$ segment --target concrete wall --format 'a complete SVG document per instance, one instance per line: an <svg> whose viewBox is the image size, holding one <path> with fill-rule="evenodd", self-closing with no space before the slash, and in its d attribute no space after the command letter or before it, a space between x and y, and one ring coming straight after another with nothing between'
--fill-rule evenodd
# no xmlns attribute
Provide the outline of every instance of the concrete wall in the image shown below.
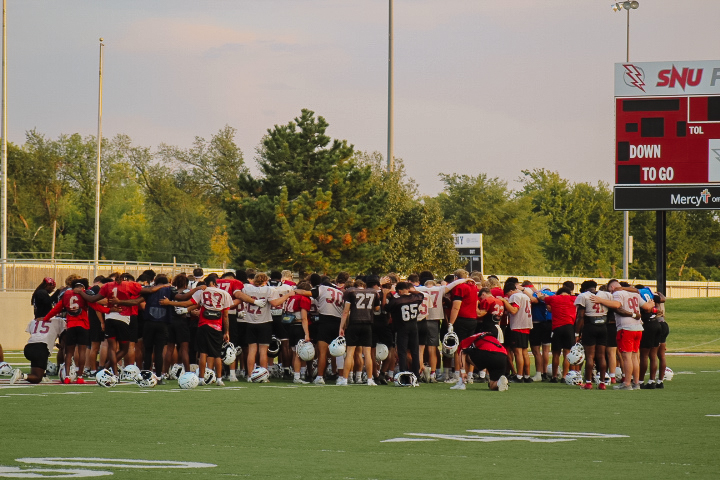
<svg viewBox="0 0 720 480"><path fill-rule="evenodd" d="M30 300L32 296L32 292L0 292L0 345L2 345L4 350L22 350L26 344L29 336L25 331L27 325L33 318L33 310Z"/></svg>

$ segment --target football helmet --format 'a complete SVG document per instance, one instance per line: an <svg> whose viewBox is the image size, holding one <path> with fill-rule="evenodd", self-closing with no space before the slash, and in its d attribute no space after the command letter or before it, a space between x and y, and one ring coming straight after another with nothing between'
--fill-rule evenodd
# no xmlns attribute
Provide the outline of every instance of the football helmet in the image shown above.
<svg viewBox="0 0 720 480"><path fill-rule="evenodd" d="M381 343L377 343L376 348L376 359L378 362L382 362L387 358L389 354L389 350L387 346L386 345Z"/></svg>
<svg viewBox="0 0 720 480"><path fill-rule="evenodd" d="M674 375L674 372L668 367L666 367L664 377L664 381L671 381Z"/></svg>
<svg viewBox="0 0 720 480"><path fill-rule="evenodd" d="M190 364L190 371L196 373L197 373L199 369L199 365L197 364Z"/></svg>
<svg viewBox="0 0 720 480"><path fill-rule="evenodd" d="M175 380L179 380L179 379L185 372L185 370L183 364L175 364L170 367L168 374L169 378L170 379Z"/></svg>
<svg viewBox="0 0 720 480"><path fill-rule="evenodd" d="M273 335L271 339L270 343L268 347L267 356L271 358L276 358L279 354L281 346L281 343L279 339L278 339Z"/></svg>
<svg viewBox="0 0 720 480"><path fill-rule="evenodd" d="M252 372L250 377L252 382L258 383L267 380L269 376L268 370L258 365Z"/></svg>
<svg viewBox="0 0 720 480"><path fill-rule="evenodd" d="M135 378L135 382L139 387L146 388L151 388L157 385L158 380L156 376L153 371L147 370L142 370Z"/></svg>
<svg viewBox="0 0 720 480"><path fill-rule="evenodd" d="M307 342L301 339L296 346L296 351L299 358L304 361L312 361L315 356L315 349L312 342Z"/></svg>
<svg viewBox="0 0 720 480"><path fill-rule="evenodd" d="M137 382L139 376L140 376L141 372L140 368L133 364L124 367L120 376L120 380L131 382Z"/></svg>
<svg viewBox="0 0 720 480"><path fill-rule="evenodd" d="M623 377L623 373L621 367L619 366L617 366L615 370L615 376L618 381Z"/></svg>
<svg viewBox="0 0 720 480"><path fill-rule="evenodd" d="M415 387L419 386L416 376L412 372L404 371L399 373L395 375L394 381L396 386L405 387Z"/></svg>
<svg viewBox="0 0 720 480"><path fill-rule="evenodd" d="M77 380L77 374L78 370L76 366L72 364L68 372L66 372L65 365L64 363L59 366L59 376L60 380L64 382L65 378L68 377L72 383Z"/></svg>
<svg viewBox="0 0 720 480"><path fill-rule="evenodd" d="M270 378L282 378L283 374L282 375L282 370L278 364L270 364L268 368L268 373Z"/></svg>
<svg viewBox="0 0 720 480"><path fill-rule="evenodd" d="M58 366L57 364L50 361L49 360L46 369L46 374L49 376L54 376L58 374Z"/></svg>
<svg viewBox="0 0 720 480"><path fill-rule="evenodd" d="M442 350L443 354L447 357L452 357L458 349L459 343L459 337L453 331L449 331L443 338L442 346Z"/></svg>
<svg viewBox="0 0 720 480"><path fill-rule="evenodd" d="M199 383L199 378L192 372L186 372L178 377L178 386L182 389L193 389L197 387Z"/></svg>
<svg viewBox="0 0 720 480"><path fill-rule="evenodd" d="M12 376L14 371L14 369L6 362L0 362L0 376Z"/></svg>
<svg viewBox="0 0 720 480"><path fill-rule="evenodd" d="M329 346L329 352L333 357L337 357L344 356L346 351L346 342L345 337L339 336L333 340Z"/></svg>
<svg viewBox="0 0 720 480"><path fill-rule="evenodd" d="M216 382L216 376L215 371L209 368L205 368L204 377L204 382L207 386L208 385Z"/></svg>
<svg viewBox="0 0 720 480"><path fill-rule="evenodd" d="M97 384L103 387L110 388L115 386L118 382L117 378L111 371L107 369L103 369L98 372L95 377Z"/></svg>
<svg viewBox="0 0 720 480"><path fill-rule="evenodd" d="M576 371L571 371L567 372L569 373L565 376L565 383L571 385L579 385L581 384L583 379L581 373Z"/></svg>
<svg viewBox="0 0 720 480"><path fill-rule="evenodd" d="M579 365L583 363L585 359L585 354L583 346L579 343L576 343L571 349L567 357L568 360L571 365Z"/></svg>
<svg viewBox="0 0 720 480"><path fill-rule="evenodd" d="M225 365L231 365L236 359L236 350L234 344L227 342L222 345L221 350L221 359Z"/></svg>

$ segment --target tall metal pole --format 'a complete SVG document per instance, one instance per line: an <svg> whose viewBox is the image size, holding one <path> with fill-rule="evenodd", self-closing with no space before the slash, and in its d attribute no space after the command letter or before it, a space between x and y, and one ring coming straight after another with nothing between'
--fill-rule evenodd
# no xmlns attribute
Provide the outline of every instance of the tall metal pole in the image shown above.
<svg viewBox="0 0 720 480"><path fill-rule="evenodd" d="M97 277L99 268L99 250L100 206L101 182L101 153L102 131L102 120L103 76L103 38L100 38L99 71L99 89L98 112L97 156L96 173L96 197L95 220L94 260L94 277Z"/></svg>
<svg viewBox="0 0 720 480"><path fill-rule="evenodd" d="M2 228L1 237L0 254L2 265L2 279L1 283L2 291L6 291L7 285L7 234L8 222L7 199L8 192L7 191L8 169L7 162L7 40L6 13L7 1L3 0L3 4L2 33L3 37L2 62L2 192L1 196L2 210Z"/></svg>
<svg viewBox="0 0 720 480"><path fill-rule="evenodd" d="M629 279L629 247L630 249L629 240L629 211L623 211L623 278ZM626 46L626 63L629 63L630 41L630 9L627 10Z"/></svg>
<svg viewBox="0 0 720 480"><path fill-rule="evenodd" d="M387 166L388 172L394 171L394 146L393 105L394 97L393 74L393 0L389 0L389 36L388 59L388 119Z"/></svg>

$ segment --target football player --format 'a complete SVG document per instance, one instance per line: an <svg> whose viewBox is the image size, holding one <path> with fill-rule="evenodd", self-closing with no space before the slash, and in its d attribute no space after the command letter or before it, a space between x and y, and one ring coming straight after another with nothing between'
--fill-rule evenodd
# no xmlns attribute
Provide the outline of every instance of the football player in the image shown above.
<svg viewBox="0 0 720 480"><path fill-rule="evenodd" d="M564 383L564 379L568 372L570 367L567 357L570 350L576 343L575 330L576 311L575 300L571 290L564 286L559 289L554 296L548 296L538 292L538 300L543 300L546 304L548 309L552 314L552 338L551 342L552 350L552 374L551 383L558 383L558 379L560 355L563 354L562 376L560 382Z"/></svg>
<svg viewBox="0 0 720 480"><path fill-rule="evenodd" d="M660 341L658 350L659 370L659 376L656 387L660 389L664 388L664 377L667 366L665 352L666 354L666 344L667 338L670 332L669 326L665 318L665 311L664 307L665 301L665 297L661 292L656 292L653 300L655 303L658 311L657 316L661 329Z"/></svg>
<svg viewBox="0 0 720 480"><path fill-rule="evenodd" d="M471 336L461 341L459 348L467 357L478 370L487 370L489 379L488 385L490 390L501 391L506 391L508 388L508 380L503 374L505 370L507 362L507 351L495 336L482 332Z"/></svg>
<svg viewBox="0 0 720 480"><path fill-rule="evenodd" d="M374 320L374 312L380 310L380 297L376 290L366 288L366 284L361 280L355 280L353 288L348 289L343 293L344 308L342 314L338 335L345 336L347 345L345 363L343 369L343 377L338 378L337 385L348 385L348 377L353 371L356 347L362 347L362 353L366 359L367 385L372 386L377 385L373 379L373 363L371 359L372 333L372 324Z"/></svg>
<svg viewBox="0 0 720 480"><path fill-rule="evenodd" d="M510 381L517 383L532 383L529 373L530 369L530 363L528 350L530 330L533 328L531 310L531 302L530 298L524 291L519 284L515 282L514 277L504 284L504 294L510 298L502 297L505 309L508 312L509 322L508 338L505 343L513 348L516 365L516 370L517 374Z"/></svg>
<svg viewBox="0 0 720 480"><path fill-rule="evenodd" d="M311 300L308 296L296 294L289 298L285 305L285 313L293 314L294 318L288 329L289 337L289 342L293 349L293 383L305 384L309 383L300 379L301 365L302 361L299 357L296 350L297 345L302 339L306 342L310 342L311 338L309 330L309 312L311 308ZM309 291L312 287L310 283L302 281L297 285L298 289L305 291Z"/></svg>
<svg viewBox="0 0 720 480"><path fill-rule="evenodd" d="M574 302L577 307L577 318L575 328L576 337L578 334L586 354L584 384L582 388L588 390L592 389L593 369L595 365L600 377L600 382L597 387L603 391L606 387L605 382L607 367L605 356L605 351L607 343L607 327L606 327L608 308L602 304L592 302L590 296L597 296L612 301L612 296L609 292L597 291L597 282L588 279L581 284L580 293Z"/></svg>
<svg viewBox="0 0 720 480"><path fill-rule="evenodd" d="M238 309L237 308L241 301L235 297L235 292L241 292L244 287L244 283L236 278L232 272L225 272L217 282L217 286L230 294L233 298L234 306L228 310L230 342L237 346L241 346L239 319ZM237 382L236 370L238 362L237 358L229 367L229 371L228 380L232 382Z"/></svg>
<svg viewBox="0 0 720 480"><path fill-rule="evenodd" d="M479 300L477 287L473 281L456 285L451 292L452 300L452 306L449 319L449 323L461 341L475 334L477 323L477 305ZM462 350L458 349L455 353L455 363L456 369L454 377L444 381L447 383L456 383L462 377L464 380L467 376L464 366ZM468 272L462 269L459 269L455 271L455 279L468 279ZM458 365L460 369L458 372Z"/></svg>
<svg viewBox="0 0 720 480"><path fill-rule="evenodd" d="M547 368L549 361L551 348L552 328L552 315L547 309L545 302L538 299L538 290L529 282L523 282L523 286L530 288L533 292L531 303L531 310L533 322L533 327L530 332L530 346L534 358L536 373L532 380L536 381L550 380L547 374ZM552 296L555 294L546 288L541 290L541 293L546 296Z"/></svg>
<svg viewBox="0 0 720 480"><path fill-rule="evenodd" d="M420 375L419 337L417 321L421 306L425 300L425 294L411 290L414 286L409 282L398 282L395 288L396 293L392 295L386 295L387 303L385 307L392 317L393 323L396 327L397 333L396 343L400 371L410 371L416 375ZM408 370L407 361L408 351L412 359L412 368Z"/></svg>
<svg viewBox="0 0 720 480"><path fill-rule="evenodd" d="M31 298L31 303L33 306L35 318L42 318L53 308L53 302L50 295L55 288L56 284L54 279L50 277L46 277L36 289Z"/></svg>
<svg viewBox="0 0 720 480"><path fill-rule="evenodd" d="M283 311L283 305L276 307L272 307L270 310L273 321L273 334L281 343L280 357L279 360L286 374L293 372L291 367L293 355L291 348L291 343L289 339L289 333L286 326L282 321ZM282 281L282 272L274 270L270 272L270 278L268 285L274 287L277 293L281 296L289 292L293 292L294 288Z"/></svg>
<svg viewBox="0 0 720 480"><path fill-rule="evenodd" d="M25 331L31 335L24 349L25 358L30 361L31 369L30 374L23 374L19 368L14 370L10 381L11 385L21 380L25 380L33 384L37 384L45 381L49 382L45 376L45 372L48 364L48 360L57 339L66 326L66 320L60 317L53 316L48 321L44 318L37 318L30 321ZM2 361L2 350L0 347L0 361ZM78 381L82 378L78 376Z"/></svg>

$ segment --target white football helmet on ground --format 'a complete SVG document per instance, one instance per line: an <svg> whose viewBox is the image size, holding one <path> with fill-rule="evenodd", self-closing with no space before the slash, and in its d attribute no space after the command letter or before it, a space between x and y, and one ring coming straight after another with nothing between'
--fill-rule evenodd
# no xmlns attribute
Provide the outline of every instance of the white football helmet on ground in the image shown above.
<svg viewBox="0 0 720 480"><path fill-rule="evenodd" d="M313 360L315 356L315 349L312 342L307 342L301 339L296 346L296 352L299 358L304 361L308 362Z"/></svg>
<svg viewBox="0 0 720 480"><path fill-rule="evenodd" d="M583 378L581 373L577 371L572 371L571 369L565 377L565 383L571 385L580 385L582 382Z"/></svg>
<svg viewBox="0 0 720 480"><path fill-rule="evenodd" d="M185 372L185 370L183 364L174 364L174 365L170 367L168 374L169 378L173 380L178 380Z"/></svg>
<svg viewBox="0 0 720 480"><path fill-rule="evenodd" d="M268 370L258 365L252 372L250 377L251 381L257 383L264 382L268 380L269 374Z"/></svg>
<svg viewBox="0 0 720 480"><path fill-rule="evenodd" d="M346 349L346 342L345 337L339 336L333 340L329 346L329 350L330 354L334 357L339 357L345 355Z"/></svg>
<svg viewBox="0 0 720 480"><path fill-rule="evenodd" d="M567 357L570 364L575 365L579 365L583 363L585 359L585 354L584 347L580 343L576 343L571 349Z"/></svg>
<svg viewBox="0 0 720 480"><path fill-rule="evenodd" d="M204 375L204 383L207 385L214 383L215 383L216 379L216 375L215 371L209 368L205 368Z"/></svg>
<svg viewBox="0 0 720 480"><path fill-rule="evenodd" d="M442 344L442 350L443 354L447 357L452 357L458 349L459 343L459 338L455 332L451 331L444 336Z"/></svg>
<svg viewBox="0 0 720 480"><path fill-rule="evenodd" d="M221 350L221 359L225 365L230 365L235 362L236 358L236 348L232 343L228 342L222 345Z"/></svg>
<svg viewBox="0 0 720 480"><path fill-rule="evenodd" d="M406 371L397 373L394 378L396 386L405 387L415 387L419 386L416 376L411 372Z"/></svg>
<svg viewBox="0 0 720 480"><path fill-rule="evenodd" d="M178 386L182 389L193 389L197 387L199 383L199 379L195 373L191 372L186 372L178 377Z"/></svg>
<svg viewBox="0 0 720 480"><path fill-rule="evenodd" d="M151 388L157 385L158 381L157 377L152 371L148 370L142 370L136 378L135 380L136 384L140 387L147 388Z"/></svg>
<svg viewBox="0 0 720 480"><path fill-rule="evenodd" d="M0 376L12 376L14 371L14 369L6 362L0 362Z"/></svg>
<svg viewBox="0 0 720 480"><path fill-rule="evenodd" d="M379 343L376 346L376 359L378 362L382 362L387 359L387 358L389 354L389 350L388 348L385 344Z"/></svg>
<svg viewBox="0 0 720 480"><path fill-rule="evenodd" d="M73 364L70 368L68 373L65 368L65 364L64 363L59 366L59 376L60 380L64 382L65 378L68 377L71 382L76 382L77 378L78 368Z"/></svg>
<svg viewBox="0 0 720 480"><path fill-rule="evenodd" d="M664 377L664 381L670 381L673 379L674 373L669 367L666 367Z"/></svg>
<svg viewBox="0 0 720 480"><path fill-rule="evenodd" d="M54 376L58 374L58 366L57 364L50 361L49 360L46 369L46 375L50 376Z"/></svg>
<svg viewBox="0 0 720 480"><path fill-rule="evenodd" d="M107 369L103 369L98 372L95 377L97 384L103 387L109 388L113 387L118 383L118 379L111 371Z"/></svg>
<svg viewBox="0 0 720 480"><path fill-rule="evenodd" d="M124 367L120 376L120 380L132 382L137 382L141 372L140 368L133 364Z"/></svg>

